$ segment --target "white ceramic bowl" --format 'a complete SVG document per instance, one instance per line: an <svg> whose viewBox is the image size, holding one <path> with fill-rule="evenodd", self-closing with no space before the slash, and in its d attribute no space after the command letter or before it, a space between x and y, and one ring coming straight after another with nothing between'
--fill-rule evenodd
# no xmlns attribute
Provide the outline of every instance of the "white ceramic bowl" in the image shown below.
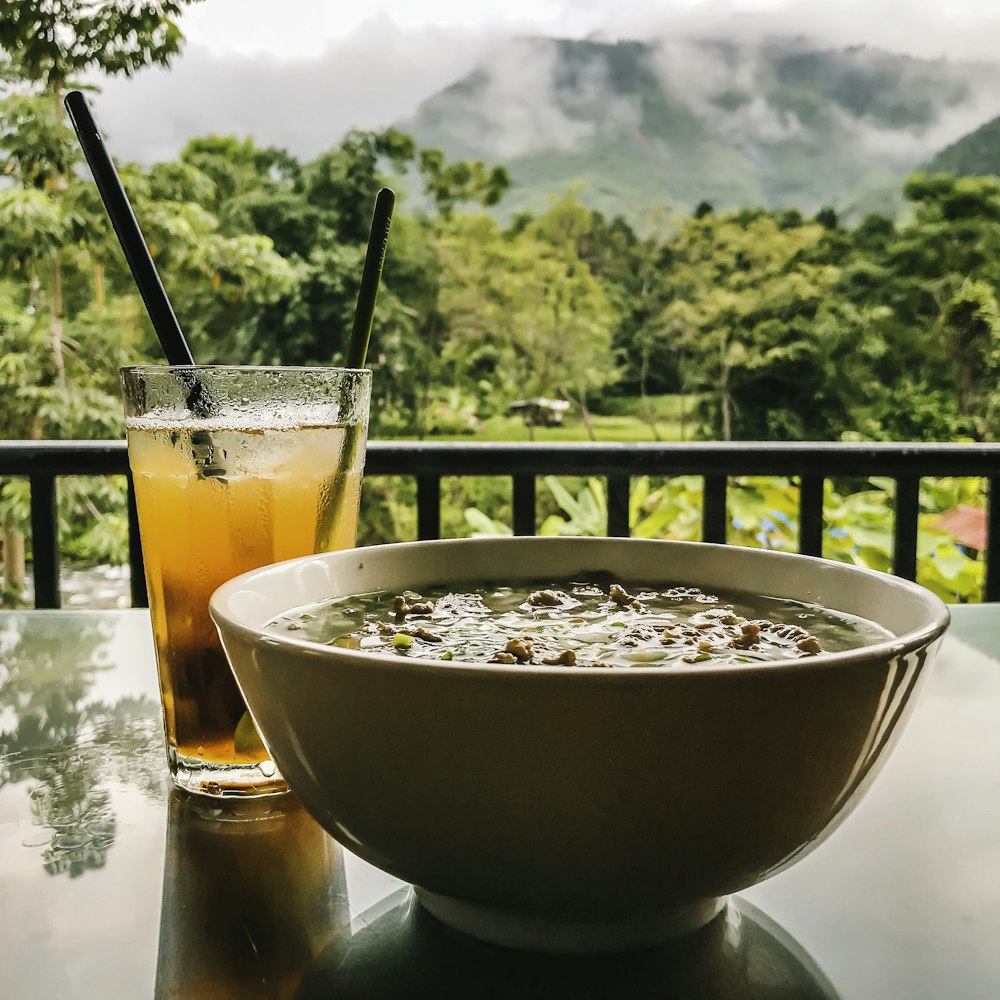
<svg viewBox="0 0 1000 1000"><path fill-rule="evenodd" d="M778 872L817 846L851 810L895 741L950 618L946 606L926 589L892 576L806 556L707 544L621 539L524 537L444 541L378 546L298 559L252 571L220 587L210 606L243 694L268 747L293 791L328 832L363 859L415 885L421 903L444 922L496 943L554 951L608 951L655 943L705 924L721 909L724 897ZM480 665L352 651L265 632L264 624L289 609L330 597L474 582L575 578L587 571L608 571L623 581L749 591L812 602L875 620L897 637L872 646L781 663L716 667L701 664L623 669Z"/></svg>

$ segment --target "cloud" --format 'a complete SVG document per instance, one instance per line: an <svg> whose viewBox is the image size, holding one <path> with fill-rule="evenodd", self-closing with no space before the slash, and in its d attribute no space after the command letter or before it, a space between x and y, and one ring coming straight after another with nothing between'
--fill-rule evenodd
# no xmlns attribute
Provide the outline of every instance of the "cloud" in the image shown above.
<svg viewBox="0 0 1000 1000"><path fill-rule="evenodd" d="M148 163L174 157L189 137L211 133L253 136L260 144L284 147L297 156L307 159L335 145L350 128L376 129L412 114L421 101L470 71L496 39L475 32L434 28L404 31L385 19L368 20L345 39L329 44L320 57L287 59L215 53L193 44L168 69L147 69L130 78L101 80L102 93L94 98L95 113L117 158Z"/></svg>
<svg viewBox="0 0 1000 1000"><path fill-rule="evenodd" d="M571 87L557 80L557 73L563 69L557 44L550 40L518 39L496 47L481 63L482 89L471 98L464 92L452 92L436 100L437 112L446 116L450 105L453 117L450 125L458 137L477 142L480 150L507 160L540 148L573 149L582 145L601 126L612 122L618 128L635 128L640 119L637 97L615 94L609 82L607 62L599 54L576 67ZM483 121L484 108L488 119Z"/></svg>
<svg viewBox="0 0 1000 1000"><path fill-rule="evenodd" d="M847 47L824 40L807 40L801 35L771 35L756 25L753 32L708 35L675 33L656 46L652 62L666 89L712 130L746 150L799 137L814 143L854 144L874 166L909 169L1000 113L1000 63L948 62L936 60L901 60L875 47ZM802 66L795 69L809 90L797 94L779 81L774 58L794 57L798 51L814 63L815 78ZM789 106L789 98L807 99L814 102L807 125Z"/></svg>
<svg viewBox="0 0 1000 1000"><path fill-rule="evenodd" d="M845 127L863 150L892 164L909 168L923 163L942 150L1000 114L1000 92L996 91L995 86L973 95L967 102L943 110L937 119L926 128L893 130L877 127L863 121L843 119Z"/></svg>
<svg viewBox="0 0 1000 1000"><path fill-rule="evenodd" d="M579 23L589 22L594 36L612 39L636 37L687 38L708 36L754 41L770 35L797 35L835 47L863 44L928 58L979 59L993 61L996 57L996 38L1000 36L1000 7L992 0L899 0L735 0L688 0L665 12L663 5L643 0L616 0L613 11L608 11L604 0L567 0L566 24L575 16Z"/></svg>
<svg viewBox="0 0 1000 1000"><path fill-rule="evenodd" d="M669 93L682 102L700 119L717 132L739 143L764 140L774 142L791 138L802 131L801 123L794 113L773 107L761 92L767 68L758 44L705 42L703 38L671 38L659 42L653 49L651 64Z"/></svg>

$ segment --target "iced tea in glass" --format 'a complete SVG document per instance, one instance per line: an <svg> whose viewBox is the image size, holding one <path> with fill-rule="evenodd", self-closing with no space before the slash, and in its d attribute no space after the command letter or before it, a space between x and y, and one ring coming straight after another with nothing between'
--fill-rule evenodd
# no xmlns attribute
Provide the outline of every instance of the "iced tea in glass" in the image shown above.
<svg viewBox="0 0 1000 1000"><path fill-rule="evenodd" d="M365 452L371 373L365 369L141 366L121 369L129 458L133 478L160 684L169 766L176 784L191 791L217 795L259 795L287 789L257 732L234 679L208 611L209 597L220 584L245 571L289 558L353 546Z"/></svg>

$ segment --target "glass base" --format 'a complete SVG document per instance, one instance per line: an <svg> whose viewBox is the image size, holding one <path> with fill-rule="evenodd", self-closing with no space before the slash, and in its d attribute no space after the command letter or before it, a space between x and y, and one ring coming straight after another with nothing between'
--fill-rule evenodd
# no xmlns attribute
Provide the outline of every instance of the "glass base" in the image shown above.
<svg viewBox="0 0 1000 1000"><path fill-rule="evenodd" d="M284 794L289 788L273 761L266 760L253 764L219 764L181 755L171 748L168 753L171 773L175 786L191 793L215 797L252 797Z"/></svg>

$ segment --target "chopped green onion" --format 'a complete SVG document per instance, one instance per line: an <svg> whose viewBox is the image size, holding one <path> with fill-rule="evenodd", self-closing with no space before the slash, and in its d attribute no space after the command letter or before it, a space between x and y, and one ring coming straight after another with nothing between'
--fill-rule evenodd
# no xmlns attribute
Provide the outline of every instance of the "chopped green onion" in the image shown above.
<svg viewBox="0 0 1000 1000"><path fill-rule="evenodd" d="M443 660L450 661L453 659L453 654L450 650L445 652L439 657Z"/></svg>
<svg viewBox="0 0 1000 1000"><path fill-rule="evenodd" d="M707 652L700 652L694 655L683 657L683 661L687 663L694 663L703 662L711 659L711 655Z"/></svg>
<svg viewBox="0 0 1000 1000"><path fill-rule="evenodd" d="M407 649L411 647L413 643L413 637L402 633L398 633L393 636L393 645L398 649Z"/></svg>

